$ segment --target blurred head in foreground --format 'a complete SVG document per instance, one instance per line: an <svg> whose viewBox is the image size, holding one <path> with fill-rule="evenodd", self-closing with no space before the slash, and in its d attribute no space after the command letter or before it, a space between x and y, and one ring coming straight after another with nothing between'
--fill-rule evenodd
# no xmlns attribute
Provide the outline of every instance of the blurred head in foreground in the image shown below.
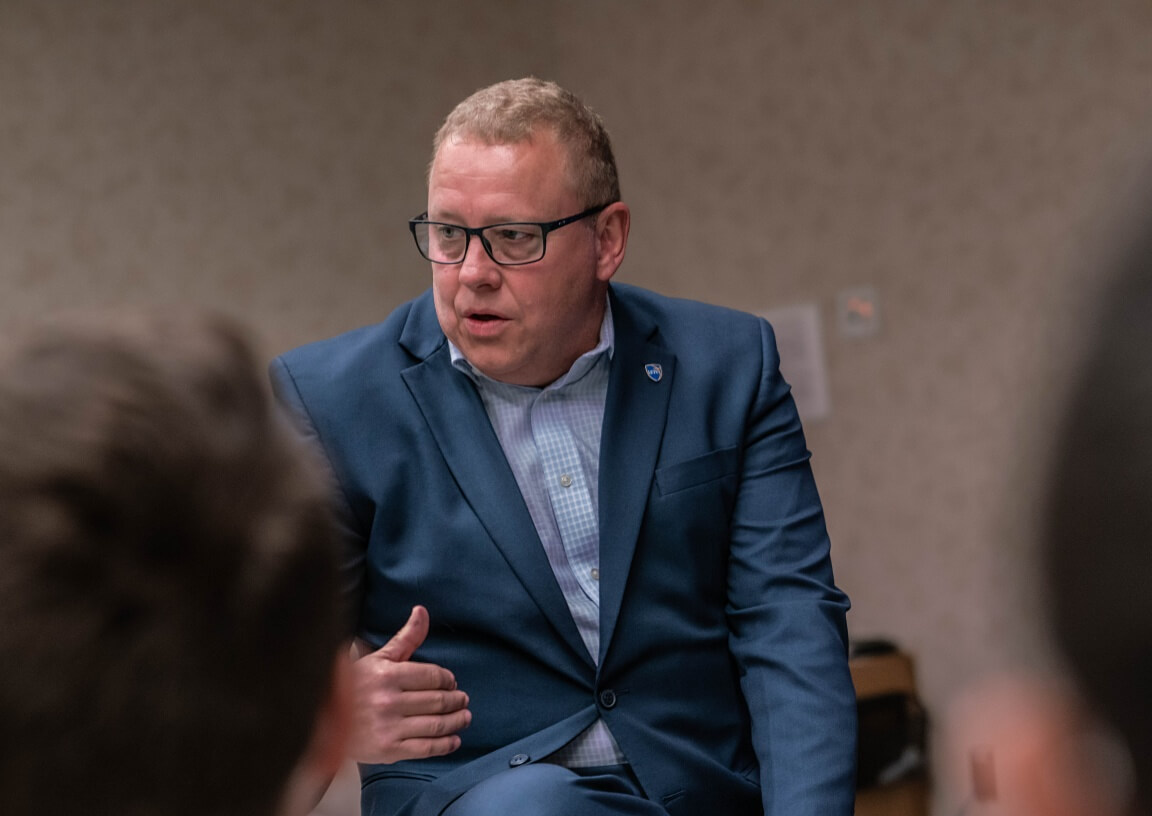
<svg viewBox="0 0 1152 816"><path fill-rule="evenodd" d="M335 546L324 479L273 406L246 338L233 324L212 317L132 313L83 318L44 327L0 348L0 734L0 812L9 816L82 813L260 815L306 813L340 763L348 718Z"/></svg>
<svg viewBox="0 0 1152 816"><path fill-rule="evenodd" d="M1152 509L1152 240L1144 236L1125 259L1117 279L1107 294L1088 353L1074 387L1060 435L1051 479L1043 555L1055 638L1093 713L1115 734L1131 764L1137 812L1152 813Z"/></svg>
<svg viewBox="0 0 1152 816"><path fill-rule="evenodd" d="M1064 684L1018 678L989 685L969 699L968 720L982 723L985 767L1003 812L1025 816L1110 816L1114 814L1152 814L1152 407L1152 241L1147 230L1152 218L1144 215L1143 235L1121 258L1088 331L1085 351L1076 371L1055 440L1043 510L1040 568L1047 600L1049 628L1068 676Z"/></svg>

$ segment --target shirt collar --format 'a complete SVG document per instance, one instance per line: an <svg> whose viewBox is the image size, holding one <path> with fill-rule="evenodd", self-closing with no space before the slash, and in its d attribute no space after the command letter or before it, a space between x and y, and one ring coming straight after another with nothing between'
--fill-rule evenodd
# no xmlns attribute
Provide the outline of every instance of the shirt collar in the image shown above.
<svg viewBox="0 0 1152 816"><path fill-rule="evenodd" d="M610 361L614 353L614 325L612 316L610 299L606 296L604 313L597 345L577 358L567 372L544 388L550 389L559 388L577 381L587 374L605 354ZM482 373L471 364L460 349L449 338L448 345L453 366L477 382L495 383L506 386L510 384L500 382Z"/></svg>

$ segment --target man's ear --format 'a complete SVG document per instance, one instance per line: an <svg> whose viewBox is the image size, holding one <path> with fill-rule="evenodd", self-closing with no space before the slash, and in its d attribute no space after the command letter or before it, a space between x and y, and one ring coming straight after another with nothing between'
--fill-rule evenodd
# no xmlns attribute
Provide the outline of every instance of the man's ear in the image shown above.
<svg viewBox="0 0 1152 816"><path fill-rule="evenodd" d="M1131 793L1131 774L1126 755L1106 734L1067 686L1022 678L1001 678L982 685L968 695L951 711L948 742L958 761L974 778L962 781L961 789L1013 816L1118 816L1126 812Z"/></svg>
<svg viewBox="0 0 1152 816"><path fill-rule="evenodd" d="M597 278L606 283L610 280L623 261L626 249L630 226L630 211L627 205L622 202L614 202L597 215L596 226Z"/></svg>
<svg viewBox="0 0 1152 816"><path fill-rule="evenodd" d="M341 647L333 661L329 691L316 715L310 742L286 787L285 804L281 812L285 816L310 813L323 796L347 758L346 750L351 736L354 706L352 678L352 659L347 648Z"/></svg>

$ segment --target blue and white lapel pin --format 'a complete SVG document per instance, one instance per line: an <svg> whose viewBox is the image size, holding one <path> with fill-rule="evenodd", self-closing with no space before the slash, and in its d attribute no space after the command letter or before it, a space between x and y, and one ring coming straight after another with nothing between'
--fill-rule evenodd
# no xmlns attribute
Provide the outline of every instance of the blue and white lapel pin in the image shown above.
<svg viewBox="0 0 1152 816"><path fill-rule="evenodd" d="M663 374L662 367L659 363L648 363L644 365L644 370L649 379L653 382L659 382L662 378Z"/></svg>

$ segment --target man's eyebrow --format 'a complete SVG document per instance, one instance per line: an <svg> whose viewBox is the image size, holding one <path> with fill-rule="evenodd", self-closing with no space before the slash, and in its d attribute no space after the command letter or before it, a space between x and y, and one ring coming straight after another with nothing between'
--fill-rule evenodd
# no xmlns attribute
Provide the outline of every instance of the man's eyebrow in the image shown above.
<svg viewBox="0 0 1152 816"><path fill-rule="evenodd" d="M427 220L448 223L455 225L477 228L508 223L536 223L528 219L519 217L505 216L488 217L483 222L472 225L467 224L465 220L456 213L451 211L432 214L433 210L428 210Z"/></svg>

